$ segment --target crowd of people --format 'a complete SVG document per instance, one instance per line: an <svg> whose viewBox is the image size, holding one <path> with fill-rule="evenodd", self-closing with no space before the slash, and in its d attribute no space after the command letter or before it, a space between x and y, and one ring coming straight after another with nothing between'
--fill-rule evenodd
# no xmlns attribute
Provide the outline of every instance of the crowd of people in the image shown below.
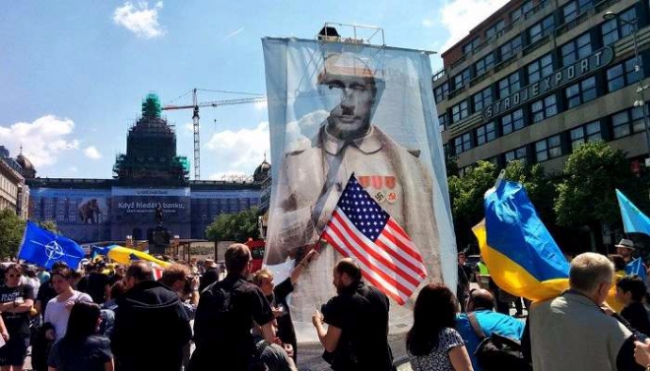
<svg viewBox="0 0 650 371"><path fill-rule="evenodd" d="M251 253L245 244L234 244L225 251L225 273L210 259L201 264L174 263L165 268L160 279L155 280L152 267L147 261L136 261L127 266L92 261L80 272L59 261L49 271L15 263L3 264L3 283L0 287L0 367L2 371L21 371L31 343L32 368L38 371L232 370L296 370L299 349L291 318L289 298L304 270L319 254L314 250L307 253L286 278L276 284L273 272L267 269L251 272ZM455 293L443 284L429 283L421 289L414 304L412 325L405 338L408 360L413 371L524 370L642 370L650 365L650 326L646 284L639 276L617 275L616 258L585 252L570 261L570 289L558 297L530 305L527 319L498 310L499 300L490 283L471 285L461 279ZM323 358L336 370L396 370L388 336L390 301L380 290L364 283L359 265L353 259L343 258L335 264L331 279L338 294L316 310L312 318L315 333L324 348ZM487 272L480 267L468 268L465 255L460 253L458 267L469 279L479 279ZM614 284L619 311L607 305Z"/></svg>

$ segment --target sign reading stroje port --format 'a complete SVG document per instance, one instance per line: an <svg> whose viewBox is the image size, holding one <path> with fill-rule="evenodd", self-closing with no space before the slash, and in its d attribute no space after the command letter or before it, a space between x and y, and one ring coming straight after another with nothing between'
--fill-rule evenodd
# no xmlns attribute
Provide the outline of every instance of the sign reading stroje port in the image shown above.
<svg viewBox="0 0 650 371"><path fill-rule="evenodd" d="M505 113L518 107L525 103L542 96L546 93L561 87L573 81L590 74L606 66L612 62L614 58L614 52L612 48L608 46L599 50L569 66L556 71L534 83L529 85L505 98L501 99L486 107L483 111L484 120L488 120L495 116Z"/></svg>

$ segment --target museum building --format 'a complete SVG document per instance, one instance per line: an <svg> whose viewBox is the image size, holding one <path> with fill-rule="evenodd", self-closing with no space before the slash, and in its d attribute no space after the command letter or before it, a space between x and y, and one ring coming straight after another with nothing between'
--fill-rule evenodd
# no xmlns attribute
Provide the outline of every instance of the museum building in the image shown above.
<svg viewBox="0 0 650 371"><path fill-rule="evenodd" d="M158 225L155 215L156 208L162 208L162 223L172 236L177 236L181 239L205 239L205 229L221 213L234 213L253 207L259 207L262 184L270 175L271 166L265 159L256 170L251 180L238 182L224 181L189 180L189 164L187 158L177 154L175 129L161 115L161 107L157 96L150 93L142 103L142 115L128 131L126 153L117 155L113 171L113 179L45 178L36 177L36 170L28 159L22 155L22 161L29 165L20 169L29 188L29 217L33 220L54 220L61 233L81 243L104 241L125 241L129 236L134 240L145 240Z"/></svg>

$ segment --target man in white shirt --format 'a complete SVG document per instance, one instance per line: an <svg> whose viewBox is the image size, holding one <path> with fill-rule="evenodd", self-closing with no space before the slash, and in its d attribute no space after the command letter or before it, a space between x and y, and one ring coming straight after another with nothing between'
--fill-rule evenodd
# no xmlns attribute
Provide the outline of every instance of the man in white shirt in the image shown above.
<svg viewBox="0 0 650 371"><path fill-rule="evenodd" d="M49 301L44 316L44 321L53 324L55 331L55 338L57 341L63 338L66 332L71 310L75 302L93 302L92 298L88 295L72 289L73 272L68 268L60 268L53 271L51 275L52 284L57 294L57 296Z"/></svg>

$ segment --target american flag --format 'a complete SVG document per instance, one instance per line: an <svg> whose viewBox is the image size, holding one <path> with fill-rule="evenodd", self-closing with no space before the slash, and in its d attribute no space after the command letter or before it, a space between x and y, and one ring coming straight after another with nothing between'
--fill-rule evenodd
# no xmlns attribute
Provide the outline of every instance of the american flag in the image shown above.
<svg viewBox="0 0 650 371"><path fill-rule="evenodd" d="M330 220L323 232L323 238L335 248L342 255L356 259L366 280L392 298L401 305L405 303L419 285L426 277L426 271L421 254L405 231L380 206L359 184L353 173L344 191L341 196Z"/></svg>
<svg viewBox="0 0 650 371"><path fill-rule="evenodd" d="M161 279L164 271L164 268L154 263L149 263L152 269L152 271L153 279L156 280L156 281Z"/></svg>

